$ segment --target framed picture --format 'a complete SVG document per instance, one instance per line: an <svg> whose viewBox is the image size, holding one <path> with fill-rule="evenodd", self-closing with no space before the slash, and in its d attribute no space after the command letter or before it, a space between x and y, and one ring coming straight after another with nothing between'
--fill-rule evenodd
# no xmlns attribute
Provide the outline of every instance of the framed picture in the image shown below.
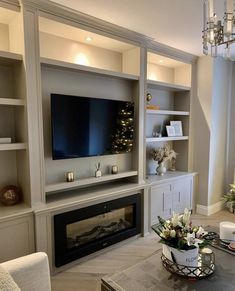
<svg viewBox="0 0 235 291"><path fill-rule="evenodd" d="M175 132L175 136L183 136L182 126L182 122L180 121L170 121L170 125L174 127Z"/></svg>
<svg viewBox="0 0 235 291"><path fill-rule="evenodd" d="M172 137L175 136L175 128L172 126L166 126L167 133L168 137Z"/></svg>

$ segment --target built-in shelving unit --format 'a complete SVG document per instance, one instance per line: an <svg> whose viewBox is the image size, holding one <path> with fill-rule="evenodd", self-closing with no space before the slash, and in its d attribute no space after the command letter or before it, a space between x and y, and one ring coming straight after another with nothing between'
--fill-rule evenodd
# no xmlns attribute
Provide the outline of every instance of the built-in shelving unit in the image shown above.
<svg viewBox="0 0 235 291"><path fill-rule="evenodd" d="M1 51L0 49L0 62L10 62L12 63L17 62L21 62L22 60L23 59L21 54L11 52L7 51Z"/></svg>
<svg viewBox="0 0 235 291"><path fill-rule="evenodd" d="M8 144L0 144L0 151L18 150L22 150L26 149L27 146L26 143L12 143Z"/></svg>
<svg viewBox="0 0 235 291"><path fill-rule="evenodd" d="M174 92L179 91L188 91L192 88L190 86L186 86L182 85L169 83L160 81L150 80L148 78L147 83L148 88L155 88L163 90L174 91Z"/></svg>
<svg viewBox="0 0 235 291"><path fill-rule="evenodd" d="M171 146L178 154L177 156L176 169L182 171L188 171L189 130L190 122L190 101L191 79L191 65L187 64L149 52L148 54L147 77L147 93L152 94L152 100L147 104L149 105L158 106L158 110L146 109L146 133L147 163L146 172L152 174L155 172L156 165L152 162L151 149L163 146L165 143ZM177 121L181 122L183 132L182 136L168 136L167 133L166 126L170 126L170 121Z"/></svg>
<svg viewBox="0 0 235 291"><path fill-rule="evenodd" d="M146 140L148 142L162 142L173 141L188 140L188 136L178 136L174 137L147 137Z"/></svg>
<svg viewBox="0 0 235 291"><path fill-rule="evenodd" d="M177 115L188 116L189 114L189 112L185 111L180 111L164 110L146 110L146 114L150 114L163 115Z"/></svg>
<svg viewBox="0 0 235 291"><path fill-rule="evenodd" d="M41 64L44 65L52 67L75 71L85 72L99 75L100 76L105 76L118 78L122 79L133 80L137 80L140 78L136 75L135 75L108 70L91 67L83 65L75 64L72 63L45 58L41 58Z"/></svg>
<svg viewBox="0 0 235 291"><path fill-rule="evenodd" d="M28 150L27 135L27 114L26 99L25 68L23 58L23 25L19 5L12 9L3 8L0 4L0 37L1 41L0 46L0 85L1 89L0 96L0 138L11 138L12 143L0 143L0 162L2 170L0 170L0 189L8 185L14 185L20 187L22 191L22 204L27 205L23 207L30 207L31 194L29 190L30 186L29 180L27 148ZM18 207L12 207L12 213ZM18 208L21 209L21 204Z"/></svg>
<svg viewBox="0 0 235 291"><path fill-rule="evenodd" d="M0 106L2 105L17 106L24 106L25 104L25 100L19 99L4 98L0 98Z"/></svg>
<svg viewBox="0 0 235 291"><path fill-rule="evenodd" d="M104 182L111 181L124 178L132 177L137 175L139 173L136 171L128 171L130 172L126 172L110 175L112 174L106 175L104 175L98 178L96 177L82 178L78 180L71 182L64 182L47 185L45 188L46 193L48 194L51 192L53 192L65 190L71 190L71 189L94 184L98 184Z"/></svg>
<svg viewBox="0 0 235 291"><path fill-rule="evenodd" d="M74 188L85 187L98 183L100 184L115 180L121 180L135 177L138 181L138 168L136 163L138 152L126 153L75 159L53 160L51 156L51 146L50 97L51 93L67 95L98 98L134 102L135 106L135 111L138 112L139 96L140 54L140 48L128 43L105 36L90 32L71 25L71 26L50 19L45 16L39 17L40 41L40 53L42 96L43 128L44 150L45 190L45 196L51 193L63 191L68 191ZM112 165L117 165L119 169L119 173L115 175L104 175L99 178L91 177L95 171L95 165L100 161L103 174L108 173ZM79 178L70 183L64 182L65 173L69 171L74 172L76 177L90 177L88 178ZM89 43L85 40L88 34L92 39ZM136 115L135 123L137 130L139 121Z"/></svg>

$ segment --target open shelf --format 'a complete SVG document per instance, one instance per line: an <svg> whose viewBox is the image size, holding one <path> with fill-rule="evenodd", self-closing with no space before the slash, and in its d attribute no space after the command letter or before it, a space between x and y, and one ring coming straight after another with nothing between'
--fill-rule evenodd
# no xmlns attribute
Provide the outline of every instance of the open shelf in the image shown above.
<svg viewBox="0 0 235 291"><path fill-rule="evenodd" d="M0 98L0 105L4 105L17 106L24 106L25 104L25 100L21 99L5 98Z"/></svg>
<svg viewBox="0 0 235 291"><path fill-rule="evenodd" d="M187 111L178 111L162 110L146 110L147 115L148 114L159 115L176 115L189 116L189 112Z"/></svg>
<svg viewBox="0 0 235 291"><path fill-rule="evenodd" d="M26 143L12 143L8 144L0 144L0 151L15 150L25 150L27 146L26 147Z"/></svg>
<svg viewBox="0 0 235 291"><path fill-rule="evenodd" d="M99 75L113 77L122 79L133 80L135 81L139 79L139 77L135 75L117 72L109 70L102 69L91 67L88 66L75 64L67 62L55 60L54 59L42 58L41 56L40 61L42 65L45 65L51 67L55 67L69 70L86 72Z"/></svg>
<svg viewBox="0 0 235 291"><path fill-rule="evenodd" d="M88 186L92 184L105 182L128 177L136 176L139 173L136 171L130 171L126 172L121 172L123 173L105 175L101 177L98 178L94 177L86 178L82 178L73 182L62 182L54 184L46 185L45 190L46 193L49 193L64 190L69 190L82 186Z"/></svg>
<svg viewBox="0 0 235 291"><path fill-rule="evenodd" d="M190 87L181 85L168 83L164 82L151 80L147 80L147 82L148 88L152 88L164 90L173 91L190 91L191 89Z"/></svg>
<svg viewBox="0 0 235 291"><path fill-rule="evenodd" d="M183 140L187 140L190 138L187 136L178 136L174 137L148 137L146 138L146 142L156 142L171 141Z"/></svg>
<svg viewBox="0 0 235 291"><path fill-rule="evenodd" d="M4 51L0 51L0 62L9 62L7 63L11 62L10 63L18 62L22 61L22 55L10 52Z"/></svg>

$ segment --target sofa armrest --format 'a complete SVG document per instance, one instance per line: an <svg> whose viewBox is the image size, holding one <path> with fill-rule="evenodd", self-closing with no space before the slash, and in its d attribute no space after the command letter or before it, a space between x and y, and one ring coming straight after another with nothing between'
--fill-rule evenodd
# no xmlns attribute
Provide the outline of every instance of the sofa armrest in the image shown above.
<svg viewBox="0 0 235 291"><path fill-rule="evenodd" d="M46 254L42 252L38 252L12 260L2 263L1 266L10 273L16 283L22 291L51 291L50 274L49 269L48 258Z"/></svg>

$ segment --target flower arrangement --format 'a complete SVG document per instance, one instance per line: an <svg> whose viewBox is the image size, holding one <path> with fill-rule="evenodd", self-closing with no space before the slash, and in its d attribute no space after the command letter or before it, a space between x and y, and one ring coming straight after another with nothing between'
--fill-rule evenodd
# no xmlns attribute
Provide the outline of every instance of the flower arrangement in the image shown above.
<svg viewBox="0 0 235 291"><path fill-rule="evenodd" d="M200 247L204 247L205 245L203 238L207 233L201 226L193 226L190 220L190 216L191 214L189 210L185 209L183 214L179 215L179 214L174 213L172 218L168 220L165 220L158 216L159 222L157 225L152 227L152 228L161 238L160 242L174 248L181 250L188 250Z"/></svg>
<svg viewBox="0 0 235 291"><path fill-rule="evenodd" d="M169 145L165 145L162 147L160 147L156 149L153 149L153 159L159 163L159 164L168 160L176 159L176 157L177 153L172 149L171 149Z"/></svg>
<svg viewBox="0 0 235 291"><path fill-rule="evenodd" d="M230 209L230 211L234 213L235 211L235 184L230 184L230 189L228 193L223 196L223 198L227 205Z"/></svg>

